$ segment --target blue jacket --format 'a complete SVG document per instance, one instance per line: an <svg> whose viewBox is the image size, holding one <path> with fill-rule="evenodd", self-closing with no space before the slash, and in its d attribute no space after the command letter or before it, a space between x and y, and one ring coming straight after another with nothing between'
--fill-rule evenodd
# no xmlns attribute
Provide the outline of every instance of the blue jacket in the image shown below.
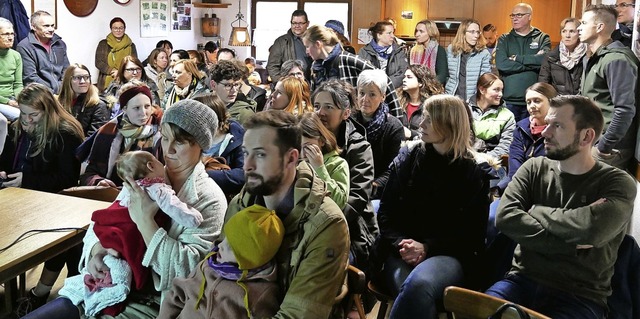
<svg viewBox="0 0 640 319"><path fill-rule="evenodd" d="M244 155L242 149L242 144L245 131L243 127L236 121L230 120L229 131L232 137L228 144L219 156L223 157L231 168L230 170L208 170L207 173L220 187L227 196L232 196L239 193L245 181L243 168L244 162Z"/></svg>
<svg viewBox="0 0 640 319"><path fill-rule="evenodd" d="M618 250L618 254L616 262L614 266L614 274L611 280L612 291L612 295L608 297L607 301L610 311L609 318L618 319L636 319L640 318L640 248L634 238L626 234Z"/></svg>
<svg viewBox="0 0 640 319"><path fill-rule="evenodd" d="M541 137L535 141L530 130L530 121L529 116L516 123L516 128L513 133L513 138L509 150L509 154L508 179L502 179L498 185L501 191L505 191L504 190L520 166L529 159L534 157L545 156L546 152L544 148L544 138Z"/></svg>
<svg viewBox="0 0 640 319"><path fill-rule="evenodd" d="M35 82L40 83L50 88L54 94L59 93L63 74L66 69L70 64L67 55L67 47L64 41L56 33L51 40L51 47L49 53L45 48L35 37L34 33L32 30L27 37L18 43L17 51L21 54L23 61L23 83L25 86L30 83Z"/></svg>
<svg viewBox="0 0 640 319"><path fill-rule="evenodd" d="M484 49L483 51L471 53L468 58L465 71L466 77L466 96L460 97L466 101L471 97L475 95L477 88L477 81L482 74L491 72L491 59L492 57L488 50ZM453 95L455 94L459 84L460 65L461 59L461 52L454 56L452 49L452 45L449 45L447 49L448 73L448 77L445 88L445 93Z"/></svg>

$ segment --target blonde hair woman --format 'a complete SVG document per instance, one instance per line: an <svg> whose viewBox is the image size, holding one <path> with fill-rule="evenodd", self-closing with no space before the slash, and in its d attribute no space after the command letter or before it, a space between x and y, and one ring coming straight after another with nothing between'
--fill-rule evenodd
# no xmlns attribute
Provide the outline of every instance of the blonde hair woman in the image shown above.
<svg viewBox="0 0 640 319"><path fill-rule="evenodd" d="M486 42L482 35L479 22L471 19L467 19L462 22L452 42L447 49L448 73L448 79L445 88L445 93L458 96L466 101L475 94L477 82L481 74L491 72L491 55L486 48Z"/></svg>
<svg viewBox="0 0 640 319"><path fill-rule="evenodd" d="M65 71L63 78L61 90L58 99L61 105L79 121L86 138L90 136L109 120L109 111L105 102L100 99L98 89L92 84L90 71L85 65L74 63L69 66Z"/></svg>
<svg viewBox="0 0 640 319"><path fill-rule="evenodd" d="M432 73L436 74L438 80L443 86L446 82L448 72L447 69L447 61L445 49L438 44L439 32L434 22L427 20L421 20L416 24L415 31L415 45L410 49L409 64L412 65L426 65Z"/></svg>
<svg viewBox="0 0 640 319"><path fill-rule="evenodd" d="M390 176L383 194L377 216L379 223L381 236L378 241L375 265L380 270L378 279L384 282L396 298L390 314L390 318L437 318L436 305L442 301L444 289L450 285L462 285L473 286L476 280L482 279L477 272L478 254L484 250L484 241L489 208L489 185L486 173L474 159L470 143L471 129L467 110L462 100L451 95L436 95L425 101L422 142L412 147L404 147L390 166Z"/></svg>

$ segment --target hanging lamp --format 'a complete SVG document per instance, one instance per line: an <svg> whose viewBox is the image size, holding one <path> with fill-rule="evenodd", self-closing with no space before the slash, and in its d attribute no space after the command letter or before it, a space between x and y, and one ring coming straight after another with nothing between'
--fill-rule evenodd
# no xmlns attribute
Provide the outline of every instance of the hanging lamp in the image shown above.
<svg viewBox="0 0 640 319"><path fill-rule="evenodd" d="M250 34L248 28L248 21L244 20L244 16L241 11L241 0L239 0L239 7L237 15L235 20L231 23L232 29L231 35L229 41L229 46L250 46L251 44ZM243 20L247 26L243 27L241 25ZM236 26L232 25L237 21L238 25Z"/></svg>

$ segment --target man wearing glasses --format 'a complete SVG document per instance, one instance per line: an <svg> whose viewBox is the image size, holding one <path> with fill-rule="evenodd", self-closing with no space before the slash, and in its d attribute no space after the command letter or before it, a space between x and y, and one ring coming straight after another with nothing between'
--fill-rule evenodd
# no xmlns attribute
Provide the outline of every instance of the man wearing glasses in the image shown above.
<svg viewBox="0 0 640 319"><path fill-rule="evenodd" d="M626 47L631 48L632 42L633 29L635 12L635 0L617 0L615 6L617 13L617 17L618 29L612 33L611 38L615 41L619 41L623 43Z"/></svg>
<svg viewBox="0 0 640 319"><path fill-rule="evenodd" d="M54 94L59 93L63 74L65 70L69 65L69 61L67 55L67 47L64 41L55 32L55 24L54 19L48 12L42 11L35 11L30 18L31 24L31 30L27 37L18 44L17 49L23 60L23 82L25 86L30 83L35 82L45 85L51 89Z"/></svg>
<svg viewBox="0 0 640 319"><path fill-rule="evenodd" d="M217 64L213 66L210 72L210 87L213 90L226 106L231 118L242 125L256 112L256 102L246 97L240 90L242 84L243 74L239 67L233 61L219 60Z"/></svg>
<svg viewBox="0 0 640 319"><path fill-rule="evenodd" d="M539 70L546 53L550 50L550 39L549 35L531 26L532 8L529 4L519 3L514 7L510 16L513 29L499 38L496 50L496 66L504 82L504 89L503 98L507 104L507 108L513 112L517 122L528 116L525 99L525 89L537 82Z"/></svg>
<svg viewBox="0 0 640 319"><path fill-rule="evenodd" d="M301 37L307 29L309 25L308 17L304 10L296 10L292 13L291 22L291 27L289 31L275 40L274 44L271 46L267 64L267 69L273 83L275 83L280 78L286 75L281 72L282 63L288 60L300 60L304 62L304 74L306 79L310 79L310 66L313 61L308 57L303 43Z"/></svg>

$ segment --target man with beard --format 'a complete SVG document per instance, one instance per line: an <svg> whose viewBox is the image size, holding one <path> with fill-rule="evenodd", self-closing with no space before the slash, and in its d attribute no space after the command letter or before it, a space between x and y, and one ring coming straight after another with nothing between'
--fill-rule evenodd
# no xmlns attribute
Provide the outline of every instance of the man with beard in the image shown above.
<svg viewBox="0 0 640 319"><path fill-rule="evenodd" d="M346 272L349 250L349 235L346 221L340 208L328 197L325 184L306 161L299 161L301 146L301 129L296 126L297 120L294 115L280 110L269 110L254 114L245 124L246 131L243 139L245 182L244 188L230 203L225 220L229 220L236 213L253 205L259 205L275 211L285 225L285 236L276 257L278 272L278 282L285 295L278 312L274 318L329 318L335 298L340 291Z"/></svg>
<svg viewBox="0 0 640 319"><path fill-rule="evenodd" d="M599 107L585 96L559 96L551 100L551 106L546 117L548 127L542 132L547 156L530 159L519 168L502 197L496 218L496 225L505 234L518 243L514 256L512 268L505 278L492 286L486 293L523 305L553 318L604 318L607 312L607 298L611 293L611 280L619 246L624 236L633 208L636 191L635 181L623 171L595 159L591 155L591 150L603 127L603 117Z"/></svg>

